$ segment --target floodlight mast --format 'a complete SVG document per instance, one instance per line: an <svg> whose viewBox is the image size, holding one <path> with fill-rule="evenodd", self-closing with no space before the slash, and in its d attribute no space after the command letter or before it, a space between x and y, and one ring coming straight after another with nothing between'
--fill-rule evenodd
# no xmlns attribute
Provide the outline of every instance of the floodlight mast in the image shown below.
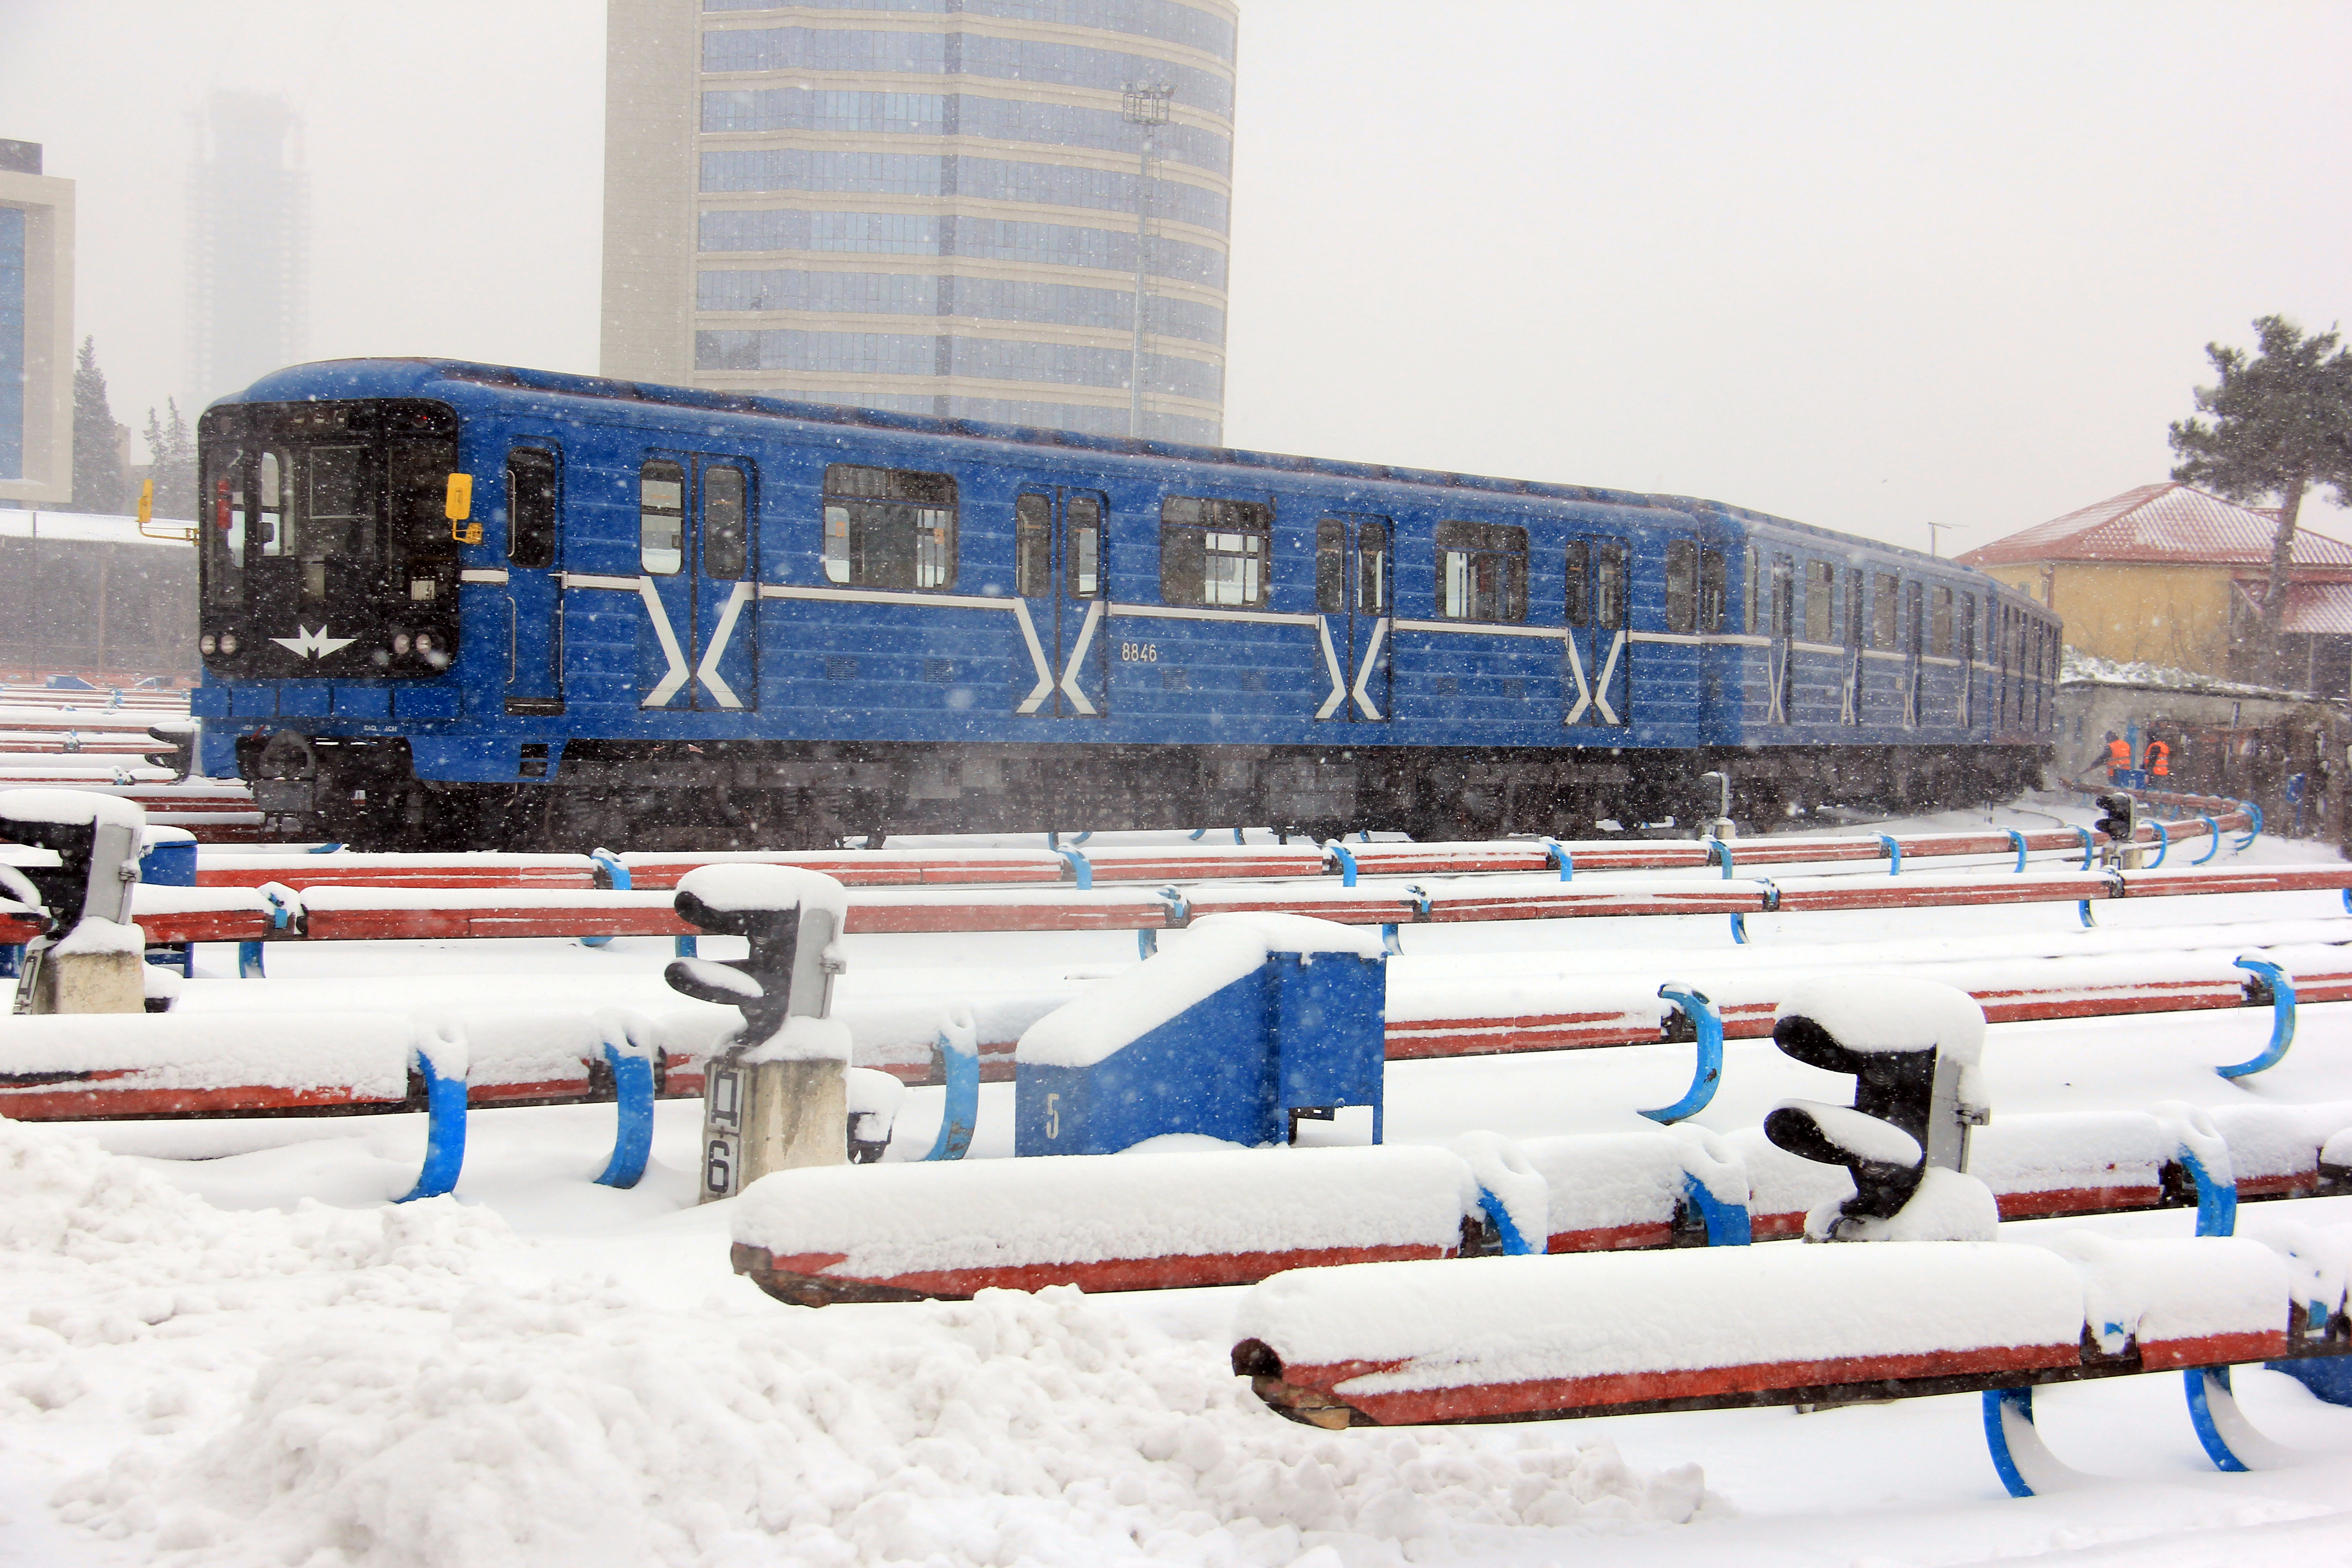
<svg viewBox="0 0 2352 1568"><path fill-rule="evenodd" d="M1139 438L1143 433L1143 375L1149 256L1149 222L1151 202L1151 164L1158 151L1156 132L1170 121L1170 100L1174 89L1169 84L1129 82L1123 87L1123 119L1142 128L1136 200L1137 220L1129 436Z"/></svg>

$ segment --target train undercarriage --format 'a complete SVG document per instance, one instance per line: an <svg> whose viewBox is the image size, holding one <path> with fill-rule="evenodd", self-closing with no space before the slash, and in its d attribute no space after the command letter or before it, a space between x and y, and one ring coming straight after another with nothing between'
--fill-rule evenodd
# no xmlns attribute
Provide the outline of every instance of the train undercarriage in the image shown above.
<svg viewBox="0 0 2352 1568"><path fill-rule="evenodd" d="M1524 833L1589 838L1604 820L1624 828L1713 817L1717 804L1702 773L1728 773L1734 819L1751 830L1826 804L1908 814L2005 799L2037 784L2050 753L2042 746L1837 747L1687 750L750 742L573 742L543 761L545 782L468 785L415 779L404 740L308 737L284 731L239 742L239 764L261 807L290 839L326 838L378 849L811 848L894 833L1080 831L1256 824L1321 839L1360 830L1399 830L1423 839L1478 839Z"/></svg>

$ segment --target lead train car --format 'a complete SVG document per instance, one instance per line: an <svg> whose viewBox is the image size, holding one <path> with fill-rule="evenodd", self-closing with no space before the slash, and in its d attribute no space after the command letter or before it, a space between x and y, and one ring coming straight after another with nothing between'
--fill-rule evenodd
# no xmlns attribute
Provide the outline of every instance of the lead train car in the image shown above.
<svg viewBox="0 0 2352 1568"><path fill-rule="evenodd" d="M1699 808L1701 771L1728 769L1741 815L1773 816L1786 801L1962 802L2025 787L2047 756L2059 626L2033 602L1949 563L1710 502L943 420L441 361L370 359L289 368L209 408L201 420L204 771L241 774L291 831L383 847L792 846L888 828L1083 828L1262 822L1322 833L1379 826L1437 837L1588 829Z"/></svg>

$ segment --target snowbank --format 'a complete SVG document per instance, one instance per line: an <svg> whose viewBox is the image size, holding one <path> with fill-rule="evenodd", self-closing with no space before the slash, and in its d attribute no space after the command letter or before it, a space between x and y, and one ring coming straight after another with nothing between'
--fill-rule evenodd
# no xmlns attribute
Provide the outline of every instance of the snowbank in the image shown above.
<svg viewBox="0 0 2352 1568"><path fill-rule="evenodd" d="M2282 1350L2289 1304L2297 1298L2288 1268L2277 1253L2259 1241L2230 1237L2120 1241L2084 1229L2033 1235L2025 1245L2050 1251L2073 1262L2082 1277L2086 1323L2106 1353L2118 1353L2134 1340L2149 1371L2200 1359L2187 1345L2219 1338L2278 1336ZM2229 1359L2259 1359L2262 1350Z"/></svg>
<svg viewBox="0 0 2352 1568"><path fill-rule="evenodd" d="M1540 1529L1551 1555L1574 1556L1580 1538L1691 1520L1707 1500L1696 1469L1641 1474L1585 1436L1529 1429L1515 1438L1445 1430L1335 1436L1271 1417L1230 1373L1222 1345L1181 1342L1067 1290L898 1308L867 1318L792 1315L748 1291L686 1311L652 1308L609 1277L514 1278L523 1249L494 1217L446 1198L367 1211L220 1212L85 1142L0 1122L0 1250L11 1366L0 1391L18 1443L63 1418L90 1466L55 1494L63 1519L122 1542L113 1552L205 1566L307 1562L349 1568L728 1568L755 1563L995 1565L1319 1563L1475 1555L1496 1527Z"/></svg>
<svg viewBox="0 0 2352 1568"><path fill-rule="evenodd" d="M362 1100L398 1100L404 1097L414 1030L407 1016L369 1013L173 1013L156 1015L64 1015L0 1017L0 1069L33 1092L67 1086L103 1093L154 1089L216 1089L264 1086L292 1090L350 1089ZM0 1110L5 1110L10 1089L0 1089Z"/></svg>

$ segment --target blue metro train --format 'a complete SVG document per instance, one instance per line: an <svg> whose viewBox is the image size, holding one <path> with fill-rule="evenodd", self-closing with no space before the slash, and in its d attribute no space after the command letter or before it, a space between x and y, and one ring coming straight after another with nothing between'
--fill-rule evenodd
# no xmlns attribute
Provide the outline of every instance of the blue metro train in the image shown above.
<svg viewBox="0 0 2352 1568"><path fill-rule="evenodd" d="M2047 757L2061 628L2044 606L1949 562L1707 501L1012 427L435 360L364 360L288 368L205 411L201 423L202 771L244 777L289 829L373 846L796 845L886 830L1152 826L1255 821L1320 833L1377 826L1436 837L1575 832L1700 808L1699 773L1727 771L1741 815L1773 817L1793 802L1959 803L2027 786Z"/></svg>

